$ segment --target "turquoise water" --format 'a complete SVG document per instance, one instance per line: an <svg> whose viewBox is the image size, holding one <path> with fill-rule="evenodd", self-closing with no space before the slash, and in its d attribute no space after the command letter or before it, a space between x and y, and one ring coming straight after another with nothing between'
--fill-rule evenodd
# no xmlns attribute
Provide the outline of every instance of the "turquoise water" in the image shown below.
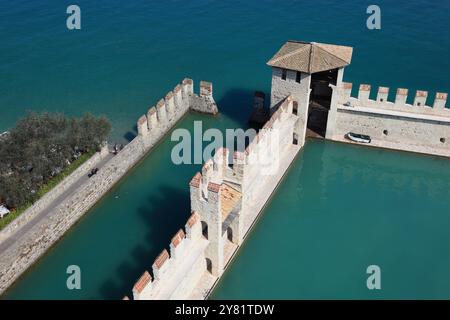
<svg viewBox="0 0 450 320"><path fill-rule="evenodd" d="M405 1L378 1L382 11L382 31L368 31L365 26L367 1L255 1L170 0L164 1L76 1L82 12L82 31L68 31L65 26L67 1L0 1L0 131L7 130L27 109L59 111L76 116L87 111L108 116L114 125L110 141L124 141L134 135L136 119L187 75L197 81L204 79L214 82L214 94L222 113L219 119L190 115L179 126L191 128L193 119L206 120L205 126L224 128L244 126L249 113L254 90L270 91L270 69L264 64L286 39L294 39L352 45L354 49L353 61L344 74L346 81L405 88L449 92L450 62L445 58L450 49L448 16L450 9L449 2ZM384 284L395 278L402 279L403 264L392 275L389 267L396 265L392 249L405 254L416 247L427 246L429 253L428 259L435 268L449 269L445 259L450 249L448 238L436 231L447 225L448 199L431 196L448 190L447 162L430 158L386 152L390 167L374 159L381 151L369 150L355 153L349 146L311 143L307 148L265 214L216 293L216 297L257 296L264 293L251 288L258 273L240 279L236 286L236 275L262 257L278 257L279 246L253 239L274 237L269 221L283 214L277 226L283 235L292 234L302 238L293 264L286 263L284 269L299 277L290 286L267 278L267 296L290 297L324 296L347 297L366 297L367 293L361 289L361 267L369 260L381 261ZM86 216L29 272L7 293L6 298L118 298L127 293L143 269L149 268L154 258L189 215L187 183L198 166L173 166L169 161L172 143L166 140ZM336 180L351 181L344 187L357 190L361 181L373 180L362 190L378 197L379 218L387 223L379 237L392 240L382 243L358 237L369 232L374 218L345 211L335 213L333 223L328 223L327 206L345 209L328 201L314 202L324 189L317 179L329 182L328 199L345 200L347 192ZM414 260L409 275L413 275L411 295L448 297L449 285L446 276L434 292L430 288L434 274ZM292 224L296 229L284 229L283 220L292 218L292 208L280 211L276 202L298 197L298 176L303 175L301 186L308 185L308 200L285 202L304 209L297 218L306 220L311 231L297 234L298 224ZM81 291L68 291L65 287L65 268L71 264L80 264L83 276ZM325 244L342 244L329 255L320 256L314 249L320 248L313 230L320 231ZM431 219L427 208L434 208L427 242L416 222L421 219ZM409 295L405 290L406 280L397 280L392 291L382 290L386 296ZM405 185L404 190L396 186L402 181L427 175L428 170L439 173L430 174L426 183ZM344 260L335 256L347 257L357 249L359 263L347 259L347 266L356 272L344 271ZM381 176L386 171L397 175L396 182L370 177L372 171ZM316 277L325 277L320 288L309 272L314 267L318 268ZM413 193L418 211L410 216L410 198ZM387 211L394 195L403 192L392 211ZM331 168L324 169L323 155L328 155ZM231 286L242 289L242 294L225 287L228 280ZM276 251L262 253L263 243ZM316 170L336 173L325 178ZM251 243L262 244L260 248L247 250ZM284 236L278 240L288 244L290 237ZM411 167L409 171L402 170L405 161ZM398 219L389 220L389 213L398 215ZM377 256L372 245L382 248ZM404 227L404 231L395 233L392 229ZM304 170L309 158L314 163ZM340 172L335 162L343 164ZM268 269L262 269L261 274L268 274ZM341 289L344 281L348 291ZM315 258L322 264L316 267ZM367 159L366 164L357 161Z"/></svg>
<svg viewBox="0 0 450 320"><path fill-rule="evenodd" d="M319 141L309 141L302 155L298 158L269 206L240 251L230 269L225 273L213 295L213 299L409 299L450 299L450 240L449 225L450 173L449 160ZM368 291L366 268L371 265L378 265L381 270L381 290Z"/></svg>

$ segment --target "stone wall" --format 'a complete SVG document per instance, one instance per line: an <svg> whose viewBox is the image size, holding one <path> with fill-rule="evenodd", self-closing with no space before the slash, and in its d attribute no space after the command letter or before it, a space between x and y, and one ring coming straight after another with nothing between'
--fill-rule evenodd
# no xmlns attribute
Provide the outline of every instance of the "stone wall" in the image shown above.
<svg viewBox="0 0 450 320"><path fill-rule="evenodd" d="M311 75L306 73L301 73L300 82L296 82L297 71L290 70L286 70L286 79L283 81L282 76L283 69L274 67L272 69L272 76L271 97L270 106L273 114L273 109L277 107L286 97L291 96L297 100L301 108L308 106L311 80Z"/></svg>
<svg viewBox="0 0 450 320"><path fill-rule="evenodd" d="M373 139L369 145L379 147L445 156L450 156L450 109L445 107L447 94L441 93L436 94L432 107L427 105L427 99L428 93L424 91L417 91L412 104L406 104L408 89L397 89L394 103L388 100L389 88L383 87L378 88L376 100L369 99L371 85L360 85L357 98L351 96L352 84L343 82L339 87L333 87L333 100L328 119L326 139L349 142L344 136L349 132L369 135Z"/></svg>
<svg viewBox="0 0 450 320"><path fill-rule="evenodd" d="M186 79L166 95L165 99L161 99L156 106L149 109L147 113L140 118L137 123L138 135L115 156L106 163L97 174L83 184L71 196L67 198L55 209L58 214L52 214L42 222L34 226L22 237L2 254L0 264L0 293L10 286L21 274L41 256L82 216L124 176L176 123L180 119L187 113L191 105L191 101L197 97L193 92L193 80ZM209 98L204 104L198 103L195 107L196 111L210 112L211 108L212 94L212 85Z"/></svg>

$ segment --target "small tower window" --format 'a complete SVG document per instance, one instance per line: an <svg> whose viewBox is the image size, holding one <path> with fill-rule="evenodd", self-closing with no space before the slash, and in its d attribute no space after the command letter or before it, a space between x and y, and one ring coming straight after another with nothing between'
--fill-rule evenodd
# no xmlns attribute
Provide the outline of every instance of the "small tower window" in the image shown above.
<svg viewBox="0 0 450 320"><path fill-rule="evenodd" d="M292 111L293 115L298 115L298 105L297 101L294 101L293 103L293 107Z"/></svg>
<svg viewBox="0 0 450 320"><path fill-rule="evenodd" d="M208 226L206 222L202 221L201 222L202 234L204 238L208 239Z"/></svg>
<svg viewBox="0 0 450 320"><path fill-rule="evenodd" d="M293 133L293 143L294 145L298 145L298 137L297 133Z"/></svg>
<svg viewBox="0 0 450 320"><path fill-rule="evenodd" d="M387 136L388 134L388 130L383 130L383 134Z"/></svg>
<svg viewBox="0 0 450 320"><path fill-rule="evenodd" d="M287 70L286 69L282 69L282 80L286 80L287 76Z"/></svg>
<svg viewBox="0 0 450 320"><path fill-rule="evenodd" d="M444 138L440 138L440 142L443 143L447 142L446 141L446 139Z"/></svg>
<svg viewBox="0 0 450 320"><path fill-rule="evenodd" d="M301 72L297 71L296 74L296 82L299 83L301 82Z"/></svg>

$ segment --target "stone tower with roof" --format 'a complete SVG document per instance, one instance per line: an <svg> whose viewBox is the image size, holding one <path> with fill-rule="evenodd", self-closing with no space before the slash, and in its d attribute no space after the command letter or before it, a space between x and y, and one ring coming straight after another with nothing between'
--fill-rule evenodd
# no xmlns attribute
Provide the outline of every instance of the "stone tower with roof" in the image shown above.
<svg viewBox="0 0 450 320"><path fill-rule="evenodd" d="M304 141L306 128L307 126L321 136L325 136L328 113L331 104L332 90L330 85L338 86L342 81L344 67L350 64L353 49L350 47L311 42L287 41L267 63L272 69L272 80L270 104L271 115L290 94L295 100L293 112L299 114L299 120L297 130L300 142Z"/></svg>

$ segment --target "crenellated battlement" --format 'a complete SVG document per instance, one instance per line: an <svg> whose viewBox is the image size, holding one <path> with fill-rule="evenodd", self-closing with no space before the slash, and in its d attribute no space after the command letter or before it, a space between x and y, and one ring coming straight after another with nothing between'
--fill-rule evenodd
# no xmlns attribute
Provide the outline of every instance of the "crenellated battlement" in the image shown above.
<svg viewBox="0 0 450 320"><path fill-rule="evenodd" d="M446 105L448 94L439 92L436 93L433 101L432 102L427 91L419 90L415 91L414 99L412 104L407 104L409 90L404 88L397 88L394 101L389 101L390 88L381 86L377 88L377 94L375 100L370 99L370 96L372 88L370 84L361 84L358 89L357 98L352 97L353 84L344 82L337 88L338 92L338 107L340 105L346 107L361 107L374 108L414 113L431 115L450 116L450 109L445 107Z"/></svg>
<svg viewBox="0 0 450 320"><path fill-rule="evenodd" d="M327 139L346 142L353 142L348 139L348 132L363 134L372 138L367 145L371 146L445 156L450 156L449 142L450 126L450 109L446 107L448 93L437 92L432 100L428 91L418 90L413 93L405 88L392 89L388 87L373 88L367 84L361 84L358 89L357 98L352 97L353 84L342 82L338 87L330 85L333 90L332 104L328 117L326 136ZM376 98L371 100L370 96L371 90L376 90Z"/></svg>
<svg viewBox="0 0 450 320"><path fill-rule="evenodd" d="M173 90L168 92L165 97L159 100L155 106L150 107L146 114L142 115L137 122L138 135L150 140L148 137L158 137L177 121L189 110L206 113L217 114L218 110L213 98L212 84L210 82L200 81L200 95L195 95L193 88L193 80L186 78L179 84L177 84Z"/></svg>
<svg viewBox="0 0 450 320"><path fill-rule="evenodd" d="M200 219L199 215L194 212L187 221L185 225L185 230L181 229L173 236L169 245L170 252L164 248L154 261L152 265L152 274L146 270L134 285L132 290L134 300L153 299L157 299L166 295L172 289L176 288L179 284L177 281L177 273L182 272L186 262L186 256L195 253L198 248L203 249L207 243L206 239L202 238L202 233Z"/></svg>

